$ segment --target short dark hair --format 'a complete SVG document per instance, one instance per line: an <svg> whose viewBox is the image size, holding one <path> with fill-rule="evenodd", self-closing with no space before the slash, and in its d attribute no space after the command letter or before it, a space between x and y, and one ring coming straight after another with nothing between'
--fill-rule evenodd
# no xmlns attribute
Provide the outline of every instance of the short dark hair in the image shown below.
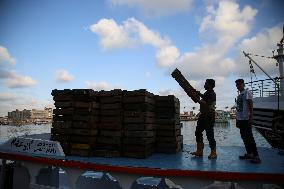
<svg viewBox="0 0 284 189"><path fill-rule="evenodd" d="M206 79L206 82L212 86L213 89L215 86L215 80L213 79Z"/></svg>
<svg viewBox="0 0 284 189"><path fill-rule="evenodd" d="M239 79L235 80L236 85L238 83L243 83L244 85L244 80L242 79Z"/></svg>

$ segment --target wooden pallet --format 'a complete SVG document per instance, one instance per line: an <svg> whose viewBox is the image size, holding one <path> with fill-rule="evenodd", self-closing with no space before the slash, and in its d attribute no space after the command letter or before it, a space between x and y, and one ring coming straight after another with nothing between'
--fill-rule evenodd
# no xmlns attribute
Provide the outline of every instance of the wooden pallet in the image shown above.
<svg viewBox="0 0 284 189"><path fill-rule="evenodd" d="M74 116L72 117L74 121L80 121L85 122L83 121L88 122L99 122L100 120L100 116L94 115L95 116L91 115L80 115L74 114L76 115L72 115Z"/></svg>
<svg viewBox="0 0 284 189"><path fill-rule="evenodd" d="M123 116L123 110L122 109L118 109L110 110L112 109L104 110L103 109L100 111L100 115L103 117L108 116Z"/></svg>
<svg viewBox="0 0 284 189"><path fill-rule="evenodd" d="M175 124L177 125L180 124L180 118L172 119L158 118L156 118L156 124L168 124L166 125Z"/></svg>
<svg viewBox="0 0 284 189"><path fill-rule="evenodd" d="M132 103L130 104L123 104L124 106L124 110L129 111L150 111L154 112L155 111L155 107L154 104L146 103Z"/></svg>
<svg viewBox="0 0 284 189"><path fill-rule="evenodd" d="M181 125L180 127L180 124L157 124L156 127L157 132L159 130L173 130L180 129Z"/></svg>
<svg viewBox="0 0 284 189"><path fill-rule="evenodd" d="M124 123L123 128L124 126L124 130L142 131L145 130L143 131L155 130L156 128L156 124L150 123Z"/></svg>
<svg viewBox="0 0 284 189"><path fill-rule="evenodd" d="M121 137L112 137L98 136L97 138L97 142L103 144L119 144L120 146L121 142Z"/></svg>
<svg viewBox="0 0 284 189"><path fill-rule="evenodd" d="M119 157L121 156L121 152L116 150L95 150L94 152L94 156L99 157L111 158L115 157Z"/></svg>
<svg viewBox="0 0 284 189"><path fill-rule="evenodd" d="M123 104L121 103L113 103L109 104L101 104L101 110L118 110L116 109L121 110L122 110L123 106Z"/></svg>
<svg viewBox="0 0 284 189"><path fill-rule="evenodd" d="M143 138L148 137L154 137L155 135L155 131L138 131L126 130L128 131L124 131L124 136L127 137L139 137Z"/></svg>
<svg viewBox="0 0 284 189"><path fill-rule="evenodd" d="M69 141L75 143L79 143L90 144L95 145L97 140L97 137L95 136L90 136L74 135L70 135L69 137Z"/></svg>
<svg viewBox="0 0 284 189"><path fill-rule="evenodd" d="M100 136L111 137L121 137L123 135L122 131L118 130L100 130L99 133Z"/></svg>
<svg viewBox="0 0 284 189"><path fill-rule="evenodd" d="M71 135L75 135L90 136L94 136L98 135L98 130L96 129L84 129L72 128L69 130L69 134Z"/></svg>
<svg viewBox="0 0 284 189"><path fill-rule="evenodd" d="M90 122L82 121L73 121L72 124L71 128L86 129L98 129L99 127L99 122L95 121L97 122L93 122L89 121Z"/></svg>
<svg viewBox="0 0 284 189"><path fill-rule="evenodd" d="M155 142L155 138L153 137L144 137L146 138L138 137L126 137L122 139L123 142L121 143L128 145L147 145L154 144Z"/></svg>
<svg viewBox="0 0 284 189"><path fill-rule="evenodd" d="M157 137L161 136L170 137L178 137L176 136L181 135L181 130L179 129L175 129L177 130L156 130L156 135Z"/></svg>
<svg viewBox="0 0 284 189"><path fill-rule="evenodd" d="M105 122L107 123L103 122L102 124L102 121L99 125L99 129L112 130L121 130L123 129L123 125L122 123L118 123L112 122L114 123L110 122Z"/></svg>
<svg viewBox="0 0 284 189"><path fill-rule="evenodd" d="M89 150L81 149L70 149L70 155L72 156L76 156L89 157L94 156L94 151L90 149Z"/></svg>

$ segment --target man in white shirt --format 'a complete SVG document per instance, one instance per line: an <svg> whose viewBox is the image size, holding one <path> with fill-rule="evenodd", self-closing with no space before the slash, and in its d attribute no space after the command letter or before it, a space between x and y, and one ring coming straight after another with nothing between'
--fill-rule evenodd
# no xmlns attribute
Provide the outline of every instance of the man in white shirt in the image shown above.
<svg viewBox="0 0 284 189"><path fill-rule="evenodd" d="M253 96L251 92L247 89L245 89L244 79L237 79L235 82L237 88L239 92L239 94L237 98L237 110L236 125L240 130L241 137L244 143L247 153L241 156L238 157L241 159L246 159L253 163L261 163L256 146L256 144L252 133L253 111L253 102L252 100Z"/></svg>

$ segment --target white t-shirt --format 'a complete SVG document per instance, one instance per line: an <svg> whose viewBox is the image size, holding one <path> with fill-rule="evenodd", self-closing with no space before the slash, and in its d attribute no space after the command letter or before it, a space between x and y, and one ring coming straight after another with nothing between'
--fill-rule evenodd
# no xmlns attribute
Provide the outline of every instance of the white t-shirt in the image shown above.
<svg viewBox="0 0 284 189"><path fill-rule="evenodd" d="M249 110L248 106L248 102L247 100L251 99L252 101L253 95L248 89L246 89L243 91L238 95L236 104L237 110L237 120L249 120L250 113Z"/></svg>

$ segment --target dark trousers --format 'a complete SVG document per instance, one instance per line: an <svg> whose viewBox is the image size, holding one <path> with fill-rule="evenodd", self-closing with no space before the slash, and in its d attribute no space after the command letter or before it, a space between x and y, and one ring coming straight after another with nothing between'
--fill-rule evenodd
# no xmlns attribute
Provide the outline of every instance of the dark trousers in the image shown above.
<svg viewBox="0 0 284 189"><path fill-rule="evenodd" d="M253 154L254 156L258 156L258 152L256 146L256 145L252 132L252 126L250 125L248 120L237 120L237 126L240 130L241 137L244 143L247 153L248 154Z"/></svg>
<svg viewBox="0 0 284 189"><path fill-rule="evenodd" d="M199 143L203 143L203 136L202 132L205 130L206 131L206 135L209 142L209 145L211 149L215 149L216 147L216 142L214 138L214 125L215 119L213 116L203 115L201 114L198 119L195 134L196 138L196 142Z"/></svg>

